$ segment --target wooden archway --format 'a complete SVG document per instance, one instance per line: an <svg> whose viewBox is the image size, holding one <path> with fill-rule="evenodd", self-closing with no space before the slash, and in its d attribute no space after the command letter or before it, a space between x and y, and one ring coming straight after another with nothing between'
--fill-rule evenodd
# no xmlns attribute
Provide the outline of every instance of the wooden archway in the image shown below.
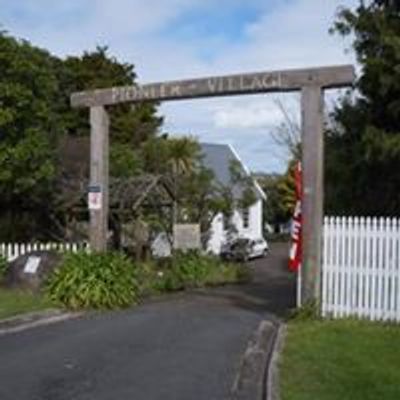
<svg viewBox="0 0 400 400"><path fill-rule="evenodd" d="M299 69L210 77L198 79L154 83L137 86L116 87L75 93L71 95L71 103L73 107L90 107L91 139L91 150L90 187L100 195L101 207L90 212L90 246L96 251L106 251L106 242L109 201L109 169L108 165L109 151L109 119L105 107L123 103L133 103L147 101L165 101L236 95L245 95L263 93L301 91L302 129L303 207L303 226L302 241L303 245L302 284L302 303L320 299L320 289L323 209L323 93L326 89L346 87L352 85L355 77L354 68L350 65Z"/></svg>

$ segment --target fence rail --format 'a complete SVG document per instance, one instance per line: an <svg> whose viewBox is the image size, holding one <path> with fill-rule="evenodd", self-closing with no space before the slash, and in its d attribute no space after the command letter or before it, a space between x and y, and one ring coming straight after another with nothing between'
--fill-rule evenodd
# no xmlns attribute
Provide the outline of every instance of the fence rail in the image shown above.
<svg viewBox="0 0 400 400"><path fill-rule="evenodd" d="M322 316L331 316L335 318L355 316L372 320L393 321L400 322L400 220L385 218L349 218L327 217L324 221L324 236L322 282Z"/></svg>
<svg viewBox="0 0 400 400"><path fill-rule="evenodd" d="M52 250L63 251L76 252L84 249L88 249L88 244L85 242L78 243L0 243L0 254L4 257L10 262L14 260L20 256L33 251L39 251Z"/></svg>

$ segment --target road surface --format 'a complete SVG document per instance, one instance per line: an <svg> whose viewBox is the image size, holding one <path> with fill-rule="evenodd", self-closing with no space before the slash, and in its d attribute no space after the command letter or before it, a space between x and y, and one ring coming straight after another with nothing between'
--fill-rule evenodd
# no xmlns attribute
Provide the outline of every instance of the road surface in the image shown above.
<svg viewBox="0 0 400 400"><path fill-rule="evenodd" d="M251 262L249 266L253 272L253 281L248 284L180 294L157 300L129 310L91 315L50 326L42 327L0 337L0 400L180 400L198 400L229 399L233 382L243 353L250 337L262 319L283 315L294 302L294 280L286 271L287 245L275 245L267 258Z"/></svg>

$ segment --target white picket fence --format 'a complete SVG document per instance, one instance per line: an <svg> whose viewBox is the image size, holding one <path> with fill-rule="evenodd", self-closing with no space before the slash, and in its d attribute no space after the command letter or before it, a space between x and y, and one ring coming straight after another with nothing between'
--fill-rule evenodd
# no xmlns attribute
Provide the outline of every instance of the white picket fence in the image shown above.
<svg viewBox="0 0 400 400"><path fill-rule="evenodd" d="M14 260L18 257L32 251L37 251L52 250L63 251L76 252L85 249L89 249L88 243L84 242L79 243L0 243L0 254L6 258L10 262Z"/></svg>
<svg viewBox="0 0 400 400"><path fill-rule="evenodd" d="M353 316L372 320L393 321L400 322L400 220L384 218L349 218L327 217L324 221L324 237L322 279L322 315L337 318Z"/></svg>

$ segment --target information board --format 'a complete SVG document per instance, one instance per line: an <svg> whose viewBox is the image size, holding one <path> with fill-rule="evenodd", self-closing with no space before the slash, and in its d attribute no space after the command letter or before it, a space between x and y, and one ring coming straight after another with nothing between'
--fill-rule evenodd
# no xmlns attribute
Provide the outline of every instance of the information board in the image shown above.
<svg viewBox="0 0 400 400"><path fill-rule="evenodd" d="M30 256L25 264L24 269L24 273L29 274L36 274L40 264L41 260L41 258L36 256Z"/></svg>
<svg viewBox="0 0 400 400"><path fill-rule="evenodd" d="M201 243L200 228L199 224L175 224L173 230L174 245L174 249L184 250L199 249L201 248Z"/></svg>

